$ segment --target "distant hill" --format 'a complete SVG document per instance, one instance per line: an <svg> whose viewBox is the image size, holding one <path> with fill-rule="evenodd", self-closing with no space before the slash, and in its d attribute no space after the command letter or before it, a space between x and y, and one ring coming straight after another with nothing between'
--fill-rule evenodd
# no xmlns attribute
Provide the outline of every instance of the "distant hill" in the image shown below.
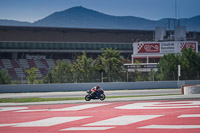
<svg viewBox="0 0 200 133"><path fill-rule="evenodd" d="M4 25L13 26L30 26L33 24L28 22L23 22L19 21L11 20L0 19L0 25Z"/></svg>
<svg viewBox="0 0 200 133"><path fill-rule="evenodd" d="M172 18L165 18L157 21L131 16L113 16L105 14L92 10L79 6L80 7L76 7L70 8L66 10L58 12L56 12L44 18L33 23L15 21L11 20L1 20L0 18L0 25L5 25L26 26L34 26L55 27L61 27L80 28L90 28L111 29L125 29L146 30L153 30L158 26L168 26L168 20ZM200 31L200 15L190 18L188 18L180 19L180 25L185 26L186 26L188 31ZM173 27L173 23L171 23L172 25Z"/></svg>

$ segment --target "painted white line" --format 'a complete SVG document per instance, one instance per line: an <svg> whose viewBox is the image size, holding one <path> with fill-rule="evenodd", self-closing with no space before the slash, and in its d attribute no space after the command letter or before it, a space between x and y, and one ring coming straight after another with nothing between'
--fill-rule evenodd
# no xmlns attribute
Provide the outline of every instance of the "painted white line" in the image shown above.
<svg viewBox="0 0 200 133"><path fill-rule="evenodd" d="M185 114L178 116L178 118L191 117L200 117L200 114Z"/></svg>
<svg viewBox="0 0 200 133"><path fill-rule="evenodd" d="M4 124L0 124L0 127L8 126L19 127L46 127L55 125L65 123L74 121L83 119L91 117L92 116L84 116L80 117L54 117L40 120L28 122L20 123L16 123Z"/></svg>
<svg viewBox="0 0 200 133"><path fill-rule="evenodd" d="M70 107L59 109L52 109L49 111L74 111L86 109L91 108L102 106L108 105L111 103L107 103L105 104L87 104L81 105Z"/></svg>
<svg viewBox="0 0 200 133"><path fill-rule="evenodd" d="M200 125L147 125L149 126L140 127L138 128L147 129L193 129L200 128Z"/></svg>
<svg viewBox="0 0 200 133"><path fill-rule="evenodd" d="M142 121L151 119L156 118L161 116L163 115L123 115L125 116L121 116L109 119L96 122L87 124L83 126L100 126L115 125L126 125Z"/></svg>
<svg viewBox="0 0 200 133"><path fill-rule="evenodd" d="M82 119L88 118L91 116L85 116L81 117L55 117L41 120L29 122L21 123L16 125L15 127L44 127L51 126L63 123L70 122Z"/></svg>
<svg viewBox="0 0 200 133"><path fill-rule="evenodd" d="M115 109L151 109L147 106L152 106L156 104L159 104L161 102L150 102L146 103L137 103L129 104L121 106L115 107Z"/></svg>
<svg viewBox="0 0 200 133"><path fill-rule="evenodd" d="M20 110L27 109L29 107L0 107L0 112L7 111Z"/></svg>
<svg viewBox="0 0 200 133"><path fill-rule="evenodd" d="M1 127L14 126L18 124L19 123L13 123L11 124L0 124L0 128Z"/></svg>
<svg viewBox="0 0 200 133"><path fill-rule="evenodd" d="M103 106L111 104L112 103L107 103L103 104L87 104L74 106L65 108L55 109L45 109L31 110L26 110L14 111L17 112L29 112L44 111L76 111L86 109L97 107Z"/></svg>
<svg viewBox="0 0 200 133"><path fill-rule="evenodd" d="M83 130L107 130L115 127L70 127L72 128L68 128L60 130L61 131L70 131Z"/></svg>
<svg viewBox="0 0 200 133"><path fill-rule="evenodd" d="M48 109L40 109L36 110L24 110L14 111L17 112L32 112L45 111L51 111Z"/></svg>
<svg viewBox="0 0 200 133"><path fill-rule="evenodd" d="M200 101L176 101L174 102L153 102L141 103L137 103L129 104L121 106L115 107L115 109L166 109L181 108L195 108L200 107Z"/></svg>

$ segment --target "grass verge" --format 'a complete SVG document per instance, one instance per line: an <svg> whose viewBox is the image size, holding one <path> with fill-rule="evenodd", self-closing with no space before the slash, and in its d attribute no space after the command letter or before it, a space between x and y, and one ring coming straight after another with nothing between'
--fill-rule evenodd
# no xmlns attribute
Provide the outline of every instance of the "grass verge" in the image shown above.
<svg viewBox="0 0 200 133"><path fill-rule="evenodd" d="M81 100L85 99L80 97L72 98L45 98L33 97L31 98L6 98L0 99L0 103L19 103L34 102L38 102L53 101L57 101L72 100Z"/></svg>
<svg viewBox="0 0 200 133"><path fill-rule="evenodd" d="M4 98L0 99L0 103L19 103L34 102L39 102L54 101L58 101L73 100L84 100L84 97L74 97L58 98L45 98L33 97L31 98ZM156 96L160 96L175 95L180 95L178 94L165 94L161 95L146 95L130 96L110 96L105 98L121 98L136 97L141 97Z"/></svg>

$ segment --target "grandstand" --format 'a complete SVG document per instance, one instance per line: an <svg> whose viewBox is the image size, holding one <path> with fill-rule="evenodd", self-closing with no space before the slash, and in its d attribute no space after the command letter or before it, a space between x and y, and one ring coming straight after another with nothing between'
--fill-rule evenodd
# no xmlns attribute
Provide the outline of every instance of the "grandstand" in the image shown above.
<svg viewBox="0 0 200 133"><path fill-rule="evenodd" d="M12 80L21 80L21 78L25 78L27 76L24 70L34 67L38 67L38 77L43 78L48 72L52 68L56 65L56 60L62 60L67 62L72 63L74 59L84 51L88 57L96 58L100 54L102 53L102 49L111 48L115 49L120 51L122 57L131 60L131 56L133 52L133 42L146 41L154 41L154 31L127 30L96 29L89 29L67 28L38 27L10 26L0 26L0 68L6 69L11 77ZM187 35L193 40L200 42L200 33L188 32Z"/></svg>
<svg viewBox="0 0 200 133"><path fill-rule="evenodd" d="M48 72L49 69L53 68L56 64L56 60L54 59L0 59L0 68L3 68L7 70L9 75L13 78L11 79L19 79L23 77L24 79L27 76L25 72L24 71L33 67L37 67L38 69L37 73L36 71L38 77L41 78L45 76ZM63 59L63 61L65 61L71 63L70 60Z"/></svg>

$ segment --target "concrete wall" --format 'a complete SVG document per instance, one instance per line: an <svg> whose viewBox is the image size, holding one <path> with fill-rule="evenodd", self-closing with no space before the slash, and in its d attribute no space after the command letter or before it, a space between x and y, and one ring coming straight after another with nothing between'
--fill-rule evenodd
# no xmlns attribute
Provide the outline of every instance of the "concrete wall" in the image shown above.
<svg viewBox="0 0 200 133"><path fill-rule="evenodd" d="M188 86L184 87L184 95L189 95L196 94L200 94L200 85L196 85L198 86Z"/></svg>
<svg viewBox="0 0 200 133"><path fill-rule="evenodd" d="M146 82L121 82L103 83L73 83L55 84L35 84L31 85L27 84L17 85L0 85L0 93L8 93L27 92L44 92L63 91L85 91L91 88L96 85L100 85L104 90L112 90L131 89L154 89L175 88L179 88L183 85L195 85L200 84L200 80L193 80L189 81L178 81L180 82L174 81L164 81Z"/></svg>

